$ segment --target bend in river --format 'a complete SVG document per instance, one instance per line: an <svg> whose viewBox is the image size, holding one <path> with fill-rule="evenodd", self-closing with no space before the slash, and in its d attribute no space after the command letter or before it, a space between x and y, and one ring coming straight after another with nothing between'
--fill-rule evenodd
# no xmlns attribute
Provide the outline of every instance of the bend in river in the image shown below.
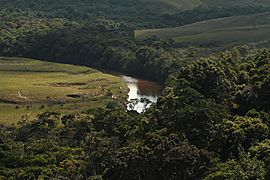
<svg viewBox="0 0 270 180"><path fill-rule="evenodd" d="M161 95L163 88L162 86L156 83L149 81L140 79L136 79L132 77L123 75L121 77L126 84L129 89L128 98L129 103L127 105L128 110L134 110L138 112L138 113L142 113L144 110L150 106L150 104L156 102L159 96Z"/></svg>

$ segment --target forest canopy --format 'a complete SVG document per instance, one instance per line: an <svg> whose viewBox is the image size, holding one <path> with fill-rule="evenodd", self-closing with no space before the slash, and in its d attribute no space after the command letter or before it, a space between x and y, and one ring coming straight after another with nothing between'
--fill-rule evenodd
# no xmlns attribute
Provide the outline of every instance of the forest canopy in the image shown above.
<svg viewBox="0 0 270 180"><path fill-rule="evenodd" d="M249 49L245 47L240 47L221 53L215 57L200 59L187 65L169 80L163 94L155 105L140 115L132 111L127 112L125 106L114 101L108 103L106 107L92 110L79 114L61 116L57 113L51 112L45 112L32 121L22 121L15 127L10 128L6 127L1 127L0 155L1 159L0 170L1 177L32 178L62 178L83 179L87 178L102 179L192 179L196 178L215 179L239 178L248 179L267 179L269 175L269 134L270 130L269 97L270 52L266 49Z"/></svg>

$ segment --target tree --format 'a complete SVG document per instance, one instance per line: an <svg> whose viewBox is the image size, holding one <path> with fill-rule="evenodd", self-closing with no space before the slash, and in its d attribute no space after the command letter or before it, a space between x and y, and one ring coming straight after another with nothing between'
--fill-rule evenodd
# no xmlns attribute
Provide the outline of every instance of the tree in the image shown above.
<svg viewBox="0 0 270 180"><path fill-rule="evenodd" d="M199 149L194 146L182 141L178 138L176 134L168 134L169 132L165 129L163 129L155 132L147 133L144 138L143 142L134 144L134 143L124 148L120 148L113 160L108 170L105 174L105 178L114 179L185 179L202 178L207 170L208 166L213 162L213 155L207 151Z"/></svg>
<svg viewBox="0 0 270 180"><path fill-rule="evenodd" d="M269 128L267 124L263 123L261 119L248 117L237 116L229 120L225 120L223 124L221 126L221 135L217 136L217 141L223 141L222 145L220 148L219 153L221 154L222 158L235 157L239 157L240 153L244 150L248 150L251 146L263 140L268 137L269 133Z"/></svg>
<svg viewBox="0 0 270 180"><path fill-rule="evenodd" d="M176 79L169 83L170 88L165 91L164 95L159 98L155 106L151 110L146 112L146 117L149 116L148 122L154 125L156 129L166 127L170 131L179 134L184 135L188 140L192 144L198 147L203 148L209 148L214 145L212 143L216 136L218 132L218 124L222 123L224 119L228 118L228 112L223 107L208 99L204 98L204 96L194 89L188 86L188 82L182 79Z"/></svg>
<svg viewBox="0 0 270 180"><path fill-rule="evenodd" d="M263 162L258 160L255 158L251 158L247 156L242 156L239 160L233 159L229 160L224 163L219 163L213 168L211 173L203 179L206 180L216 180L235 179L248 180L253 179L264 180L265 178L266 172L265 167Z"/></svg>
<svg viewBox="0 0 270 180"><path fill-rule="evenodd" d="M218 102L224 102L233 98L233 94L235 93L235 84L234 80L236 79L232 73L230 73L222 63L215 59L207 58L209 59L202 59L195 61L191 64L184 68L183 69L180 73L180 77L185 79L190 82L191 87L195 89L208 98L212 98L216 100Z"/></svg>
<svg viewBox="0 0 270 180"><path fill-rule="evenodd" d="M249 149L249 151L251 154L251 156L257 158L259 160L263 161L265 163L267 172L266 179L269 179L270 177L270 139L266 139L256 144Z"/></svg>

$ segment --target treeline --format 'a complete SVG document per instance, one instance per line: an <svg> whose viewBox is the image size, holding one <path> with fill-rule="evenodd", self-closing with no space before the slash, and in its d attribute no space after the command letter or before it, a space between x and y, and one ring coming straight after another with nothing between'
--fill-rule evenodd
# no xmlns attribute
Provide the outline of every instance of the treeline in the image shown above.
<svg viewBox="0 0 270 180"><path fill-rule="evenodd" d="M140 76L164 83L168 76L179 69L182 65L195 58L198 51L192 48L179 49L180 45L171 40L165 40L153 38L143 41L136 41L133 37L133 30L127 24L119 23L99 17L88 23L81 23L59 18L48 19L39 17L38 14L13 10L0 11L0 56L13 56L26 57L67 63L84 65L123 72L129 74Z"/></svg>
<svg viewBox="0 0 270 180"><path fill-rule="evenodd" d="M10 1L6 0L1 0L1 9L19 9L23 11L32 11L40 14L47 17L54 18L66 18L70 20L81 21L90 21L94 18L100 16L108 19L127 23L133 26L140 27L151 26L151 24L160 24L159 12L155 9L150 6L139 0L128 0L124 1L120 0L91 0L87 1L83 0L78 0L74 1L68 0L54 0L56 1L48 0L37 1L31 0L24 1L18 0L14 0Z"/></svg>
<svg viewBox="0 0 270 180"><path fill-rule="evenodd" d="M200 6L191 10L189 10L174 14L170 15L171 14L165 14L161 16L164 19L163 26L166 25L167 27L171 27L180 26L197 22L201 21L214 19L219 18L229 17L233 16L246 15L258 13L266 12L270 11L270 7L261 6L257 6L251 5L253 6L245 5L247 6L233 7L204 7Z"/></svg>
<svg viewBox="0 0 270 180"><path fill-rule="evenodd" d="M239 47L208 58L199 59L185 66L169 80L163 95L159 98L157 103L144 113L140 115L132 111L127 112L124 106L115 102L109 102L106 107L87 111L80 114L61 117L56 113L47 112L40 115L33 121L29 122L24 121L19 123L17 127L8 128L2 127L0 133L0 174L3 179L10 177L21 179L53 178L62 179L204 179L208 180L219 179L270 179L269 161L270 143L270 98L269 94L270 76L270 49L250 49L246 47Z"/></svg>

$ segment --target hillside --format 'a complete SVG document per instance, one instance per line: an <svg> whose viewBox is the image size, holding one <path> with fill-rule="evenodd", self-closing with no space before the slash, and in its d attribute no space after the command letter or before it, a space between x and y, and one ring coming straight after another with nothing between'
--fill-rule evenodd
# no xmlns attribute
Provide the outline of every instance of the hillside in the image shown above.
<svg viewBox="0 0 270 180"><path fill-rule="evenodd" d="M215 19L213 20L203 21L179 27L171 28L155 29L141 30L137 30L135 34L136 38L141 39L148 38L152 36L157 36L163 38L172 38L178 42L190 44L194 45L215 46L228 46L240 44L251 43L263 43L264 40L266 44L270 36L269 32L270 30L270 11L265 13L261 13L252 15L237 16L233 17Z"/></svg>
<svg viewBox="0 0 270 180"><path fill-rule="evenodd" d="M137 0L139 1L129 0L124 1L118 0L102 0L102 3L98 3L101 1L93 0L89 1L79 0L74 1L68 0L62 0L50 1L48 0L35 2L33 1L24 1L16 0L12 1L6 0L0 0L1 5L0 9L7 8L11 8L30 9L35 11L55 13L53 14L58 15L63 15L68 16L75 12L79 17L79 11L81 11L90 14L94 14L116 16L122 16L129 11L129 14L139 14L143 12L143 14L148 14L153 13L158 14L167 13L171 13L191 9L198 6L203 3L199 0Z"/></svg>
<svg viewBox="0 0 270 180"><path fill-rule="evenodd" d="M212 6L232 6L230 7L237 6L246 6L251 5L255 6L253 5L265 6L269 6L270 4L270 2L267 0L200 0L200 1L203 5Z"/></svg>
<svg viewBox="0 0 270 180"><path fill-rule="evenodd" d="M189 10L199 6L202 4L200 0L142 0L142 4L143 2L145 5L150 7L156 11L160 13L173 13L186 10Z"/></svg>
<svg viewBox="0 0 270 180"><path fill-rule="evenodd" d="M150 7L156 10L161 13L167 12L171 12L171 13L185 10L189 10L195 8L199 6L208 7L230 7L241 6L239 7L248 6L269 6L270 2L266 0L237 0L239 1L231 0L142 0L142 2L147 4Z"/></svg>
<svg viewBox="0 0 270 180"><path fill-rule="evenodd" d="M52 17L64 17L70 19L82 20L83 19L92 20L97 16L102 16L111 19L125 22L137 26L145 26L158 25L166 23L160 16L164 14L172 14L181 12L187 10L192 10L198 7L205 7L203 8L212 7L232 8L251 7L261 7L270 6L270 2L266 0L262 0L258 1L254 0L237 0L239 1L231 0L136 0L138 1L130 0L103 0L102 2L95 0L88 1L80 0L73 1L69 0L62 0L52 1L48 0L40 1L27 1L15 0L11 1L7 0L0 0L0 9L19 9L25 11L31 10L37 12L41 15Z"/></svg>
<svg viewBox="0 0 270 180"><path fill-rule="evenodd" d="M76 66L64 64L52 63L28 59L8 58L0 58L0 123L8 124L13 123L21 119L20 116L30 116L26 118L30 118L34 117L39 113L48 110L66 113L80 112L89 108L102 106L105 101L111 98L112 94L120 98L124 96L125 86L123 82L117 77L102 73L94 69L80 66Z"/></svg>

